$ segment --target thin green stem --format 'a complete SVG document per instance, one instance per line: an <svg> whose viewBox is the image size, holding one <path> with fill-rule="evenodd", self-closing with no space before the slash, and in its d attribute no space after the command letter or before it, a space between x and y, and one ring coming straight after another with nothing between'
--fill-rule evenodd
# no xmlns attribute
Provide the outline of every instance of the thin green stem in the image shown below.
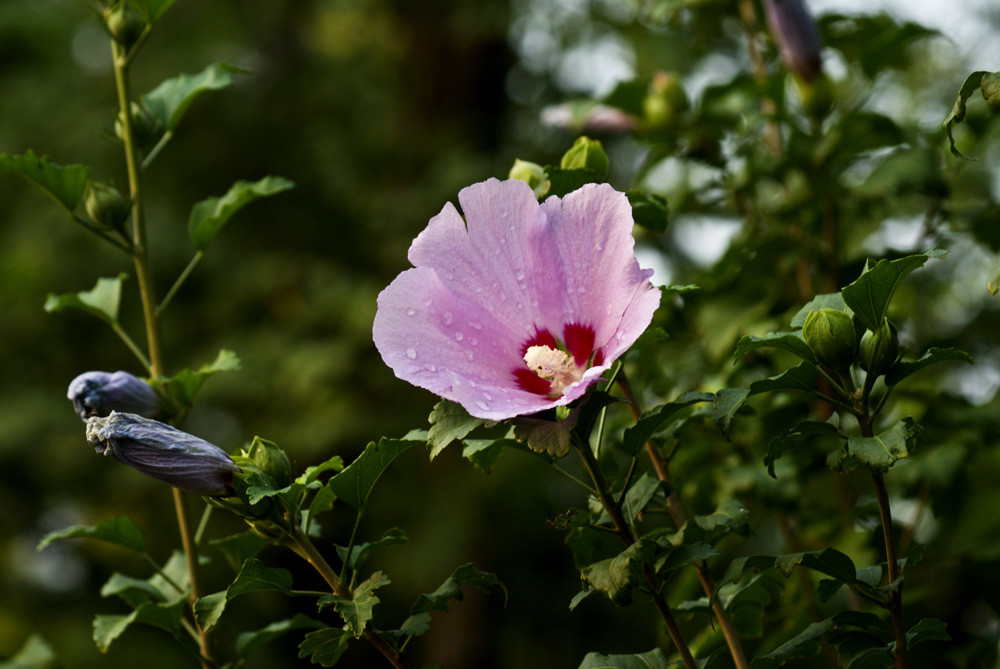
<svg viewBox="0 0 1000 669"><path fill-rule="evenodd" d="M206 529L214 507L206 503L205 508L194 535L194 545L201 545L204 533Z"/></svg>
<svg viewBox="0 0 1000 669"><path fill-rule="evenodd" d="M199 250L178 277L170 289L157 307L154 313L155 317L159 318L162 313L180 288L200 261L204 256L204 252Z"/></svg>
<svg viewBox="0 0 1000 669"><path fill-rule="evenodd" d="M579 486L585 490L590 494L597 497L597 491L585 482L554 463L553 462L552 467L556 472Z"/></svg>
<svg viewBox="0 0 1000 669"><path fill-rule="evenodd" d="M92 224L81 216L71 212L71 218L77 223L89 231L103 239L126 253L131 254L132 250L129 246L127 242L114 237L104 230Z"/></svg>
<svg viewBox="0 0 1000 669"><path fill-rule="evenodd" d="M111 322L111 328L135 356L150 375L154 375L150 361L134 341L117 322Z"/></svg>
<svg viewBox="0 0 1000 669"><path fill-rule="evenodd" d="M355 544L356 538L364 511L359 509L352 529L339 576L339 580L343 583L350 561L351 563L351 553Z"/></svg>
<svg viewBox="0 0 1000 669"><path fill-rule="evenodd" d="M145 156L141 164L141 168L144 172L147 169L173 136L173 132L168 129L160 138L156 144Z"/></svg>
<svg viewBox="0 0 1000 669"><path fill-rule="evenodd" d="M179 595L184 595L186 591L182 586L172 579L154 559L147 553L143 551L142 556L153 568L156 573L167 582L170 586L174 588Z"/></svg>

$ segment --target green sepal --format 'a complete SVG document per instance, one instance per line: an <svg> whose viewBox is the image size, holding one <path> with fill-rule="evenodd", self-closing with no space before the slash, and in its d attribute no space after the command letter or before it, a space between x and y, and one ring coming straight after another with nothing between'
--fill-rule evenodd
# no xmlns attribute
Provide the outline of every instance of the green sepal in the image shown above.
<svg viewBox="0 0 1000 669"><path fill-rule="evenodd" d="M59 530L50 532L43 537L37 546L37 550L41 550L57 540L78 537L92 538L111 543L139 552L145 552L145 540L142 530L128 516L120 516L92 526L77 525Z"/></svg>
<svg viewBox="0 0 1000 669"><path fill-rule="evenodd" d="M188 223L188 230L191 241L198 251L204 251L230 218L243 207L260 198L272 196L294 187L293 182L278 176L267 176L255 182L237 181L224 196L218 197L211 197L198 202L192 208Z"/></svg>
<svg viewBox="0 0 1000 669"><path fill-rule="evenodd" d="M88 177L88 167L76 164L64 166L53 163L45 156L39 156L29 149L24 154L18 155L0 154L0 168L22 176L38 185L57 201L68 213L72 214L82 199Z"/></svg>
<svg viewBox="0 0 1000 669"><path fill-rule="evenodd" d="M88 313L111 325L117 325L121 297L122 283L128 278L126 273L121 273L116 277L112 278L106 277L99 278L92 290L58 295L49 294L44 306L46 312L56 312L69 308L79 309Z"/></svg>

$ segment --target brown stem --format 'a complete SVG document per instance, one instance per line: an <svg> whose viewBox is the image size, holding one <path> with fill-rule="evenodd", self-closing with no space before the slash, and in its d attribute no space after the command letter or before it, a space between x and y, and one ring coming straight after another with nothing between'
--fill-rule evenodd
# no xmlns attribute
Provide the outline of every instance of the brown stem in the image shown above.
<svg viewBox="0 0 1000 669"><path fill-rule="evenodd" d="M574 446L578 452L594 484L599 499L612 521L616 533L627 547L635 544L636 536L622 515L620 507L614 502L605 478L588 445L574 442ZM686 669L696 669L695 661L682 635L653 571L648 565L644 565L643 570L644 577L650 588L653 600L667 628L669 635L680 655Z"/></svg>
<svg viewBox="0 0 1000 669"><path fill-rule="evenodd" d="M352 597L352 593L343 586L337 574L306 535L296 529L292 533L290 537L295 548L295 552L305 559L320 575L329 586L334 594L348 599ZM366 626L362 633L365 637L386 659L396 669L408 669L397 650L390 645L378 632Z"/></svg>
<svg viewBox="0 0 1000 669"><path fill-rule="evenodd" d="M201 591L198 567L197 549L194 542L185 507L183 492L172 487L173 498L182 544L182 548L185 556L191 593L189 598L192 608L200 595ZM206 668L214 667L215 663L212 656L211 638L207 631L197 625L199 648L202 660L202 666Z"/></svg>
<svg viewBox="0 0 1000 669"><path fill-rule="evenodd" d="M720 599L715 596L716 589L706 563L700 560L694 563L702 587L711 604L712 609L737 669L749 669L750 665L736 631ZM659 479L671 485L669 464L652 442L647 440L645 447ZM686 516L673 485L667 497L667 510L679 530L686 523ZM626 399L634 420L638 421L641 415L641 409L626 376L620 371L617 381Z"/></svg>
<svg viewBox="0 0 1000 669"><path fill-rule="evenodd" d="M888 576L889 585L896 584L900 577L893 531L891 514L888 496L882 472L874 469L871 474L877 497L880 514L886 553ZM905 669L907 665L907 647L906 634L902 614L902 582L889 592L889 607L896 644L895 665L896 669Z"/></svg>
<svg viewBox="0 0 1000 669"><path fill-rule="evenodd" d="M738 10L746 35L748 53L754 78L758 83L763 84L767 79L766 67L758 43L756 14L752 0L739 0ZM782 141L779 126L773 119L776 109L775 103L770 97L763 95L760 101L761 111L768 120L765 129L765 141L771 153L777 155L781 153L782 147Z"/></svg>

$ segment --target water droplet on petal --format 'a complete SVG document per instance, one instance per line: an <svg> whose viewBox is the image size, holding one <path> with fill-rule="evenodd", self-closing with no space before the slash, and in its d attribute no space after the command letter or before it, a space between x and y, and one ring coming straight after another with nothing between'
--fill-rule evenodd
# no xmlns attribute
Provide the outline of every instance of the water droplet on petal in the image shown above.
<svg viewBox="0 0 1000 669"><path fill-rule="evenodd" d="M494 398L488 393L483 393L483 396L486 401L490 401Z"/></svg>
<svg viewBox="0 0 1000 669"><path fill-rule="evenodd" d="M481 401L476 401L475 404L479 409L485 411L489 411L489 407L485 402Z"/></svg>
<svg viewBox="0 0 1000 669"><path fill-rule="evenodd" d="M432 302L432 299L430 298L426 298L423 300L423 304L428 307L431 306Z"/></svg>
<svg viewBox="0 0 1000 669"><path fill-rule="evenodd" d="M475 338L470 338L469 342L468 343L472 346L477 346L478 344L478 340Z"/></svg>
<svg viewBox="0 0 1000 669"><path fill-rule="evenodd" d="M407 357L412 360L416 359L417 355L416 349L412 348L407 348L406 353Z"/></svg>
<svg viewBox="0 0 1000 669"><path fill-rule="evenodd" d="M415 315L416 311L413 307L406 309L406 315L411 317Z"/></svg>
<svg viewBox="0 0 1000 669"><path fill-rule="evenodd" d="M464 338L464 334L461 332L457 332L454 334L454 338L456 342L461 342Z"/></svg>
<svg viewBox="0 0 1000 669"><path fill-rule="evenodd" d="M482 324L477 322L471 322L470 321L469 326L476 330L482 330Z"/></svg>
<svg viewBox="0 0 1000 669"><path fill-rule="evenodd" d="M453 320L453 316L451 312L445 312L443 316L443 321L445 325L449 325L451 324Z"/></svg>
<svg viewBox="0 0 1000 669"><path fill-rule="evenodd" d="M519 282L525 280L525 275L524 271L518 269L515 273L515 277Z"/></svg>
<svg viewBox="0 0 1000 669"><path fill-rule="evenodd" d="M599 242L598 241L595 245L595 250L599 252L603 251L603 244L602 244Z"/></svg>
<svg viewBox="0 0 1000 669"><path fill-rule="evenodd" d="M464 352L466 357L469 361L473 361L474 359L474 355L472 351L473 350L467 349Z"/></svg>

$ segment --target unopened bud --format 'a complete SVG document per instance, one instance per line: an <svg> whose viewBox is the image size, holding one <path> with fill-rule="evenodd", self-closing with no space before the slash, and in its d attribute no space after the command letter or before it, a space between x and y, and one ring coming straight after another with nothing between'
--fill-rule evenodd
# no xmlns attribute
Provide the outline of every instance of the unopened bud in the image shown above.
<svg viewBox="0 0 1000 669"><path fill-rule="evenodd" d="M98 182L88 182L84 193L84 207L89 217L96 223L106 229L121 230L129 214L129 207L120 192L114 187Z"/></svg>
<svg viewBox="0 0 1000 669"><path fill-rule="evenodd" d="M104 23L109 33L114 40L123 46L126 50L133 45L142 33L146 26L146 22L136 9L131 6L126 0L121 0L103 10Z"/></svg>
<svg viewBox="0 0 1000 669"><path fill-rule="evenodd" d="M802 328L802 337L819 360L834 370L842 370L851 366L857 351L857 339L852 319L846 312L829 308L809 311Z"/></svg>
<svg viewBox="0 0 1000 669"><path fill-rule="evenodd" d="M870 374L881 375L887 372L896 361L899 355L899 345L897 331L894 325L885 318L877 331L868 331L862 336L858 354L860 366Z"/></svg>
<svg viewBox="0 0 1000 669"><path fill-rule="evenodd" d="M292 467L287 454L274 443L260 438L255 437L250 447L245 454L261 472L272 478L279 488L289 485L292 480Z"/></svg>
<svg viewBox="0 0 1000 669"><path fill-rule="evenodd" d="M240 469L223 450L206 441L160 422L129 413L112 412L108 417L92 417L87 420L86 437L99 453L111 457L145 475L186 491L205 496L219 496L232 494L233 475Z"/></svg>
<svg viewBox="0 0 1000 669"><path fill-rule="evenodd" d="M90 371L77 376L69 385L67 396L73 403L75 411L85 420L92 416L106 416L115 411L131 413L146 417L152 417L160 411L161 407L160 399L152 387L145 381L125 371L110 373L99 371Z"/></svg>
<svg viewBox="0 0 1000 669"><path fill-rule="evenodd" d="M649 124L656 127L664 127L673 124L679 114L689 107L689 101L686 93L678 78L672 74L660 71L655 74L650 84L649 91L643 102L643 109L645 117Z"/></svg>
<svg viewBox="0 0 1000 669"><path fill-rule="evenodd" d="M152 114L146 106L136 102L130 102L130 119L133 138L138 148L146 148L151 146L160 139L163 133L163 128L158 118ZM115 119L115 135L124 141L125 130L121 111Z"/></svg>
<svg viewBox="0 0 1000 669"><path fill-rule="evenodd" d="M585 136L581 136L576 139L572 147L563 155L560 166L564 169L585 169L596 173L603 177L607 174L609 163L608 157L598 140L591 139Z"/></svg>
<svg viewBox="0 0 1000 669"><path fill-rule="evenodd" d="M526 182L532 189L537 198L542 198L547 194L551 184L542 166L532 162L516 159L507 176L512 179L517 179Z"/></svg>
<svg viewBox="0 0 1000 669"><path fill-rule="evenodd" d="M814 19L803 0L764 0L768 23L773 37L780 50L782 58L789 71L809 83L821 73L821 56L822 42Z"/></svg>

